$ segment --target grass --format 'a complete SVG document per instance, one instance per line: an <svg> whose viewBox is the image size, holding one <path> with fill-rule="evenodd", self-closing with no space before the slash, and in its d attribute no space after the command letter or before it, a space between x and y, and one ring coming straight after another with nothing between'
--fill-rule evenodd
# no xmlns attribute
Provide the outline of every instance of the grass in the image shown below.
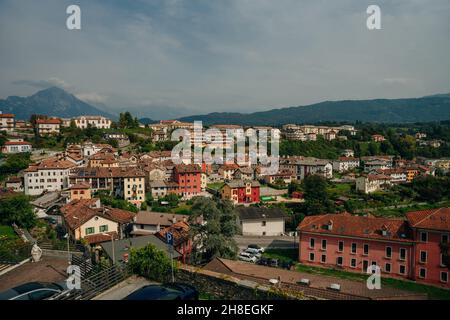
<svg viewBox="0 0 450 320"><path fill-rule="evenodd" d="M333 194L340 195L347 195L351 193L352 191L352 184L346 183L340 183L338 184L334 184L332 187L328 188L328 192Z"/></svg>
<svg viewBox="0 0 450 320"><path fill-rule="evenodd" d="M16 239L17 237L17 236L13 228L9 226L4 225L0 225L0 239L6 238L9 239Z"/></svg>
<svg viewBox="0 0 450 320"><path fill-rule="evenodd" d="M430 299L437 300L450 300L450 290L448 290L436 287L418 283L396 279L388 278L382 278L381 281L384 286L417 293L427 294ZM360 281L366 281L368 276L366 274L349 272L340 270L308 266L297 264L296 267L296 271L318 275L329 276L347 280Z"/></svg>
<svg viewBox="0 0 450 320"><path fill-rule="evenodd" d="M277 259L281 261L297 261L298 259L298 250L296 249L266 249L264 253L263 252L263 257Z"/></svg>

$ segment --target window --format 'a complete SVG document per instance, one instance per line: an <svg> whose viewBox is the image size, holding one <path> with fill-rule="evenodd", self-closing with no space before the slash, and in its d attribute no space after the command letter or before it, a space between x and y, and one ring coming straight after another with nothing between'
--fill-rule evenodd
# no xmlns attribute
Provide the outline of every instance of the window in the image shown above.
<svg viewBox="0 0 450 320"><path fill-rule="evenodd" d="M420 251L420 263L426 263L427 261L427 252L425 251Z"/></svg>
<svg viewBox="0 0 450 320"><path fill-rule="evenodd" d="M428 236L427 232L420 232L420 241L423 242L427 242L428 238Z"/></svg>
<svg viewBox="0 0 450 320"><path fill-rule="evenodd" d="M108 225L102 225L99 227L99 231L102 232L107 232L108 230Z"/></svg>
<svg viewBox="0 0 450 320"><path fill-rule="evenodd" d="M336 262L336 263L338 266L342 266L343 264L343 257L337 257Z"/></svg>
<svg viewBox="0 0 450 320"><path fill-rule="evenodd" d="M419 271L419 277L422 278L426 278L426 269L424 268L420 268Z"/></svg>
<svg viewBox="0 0 450 320"><path fill-rule="evenodd" d="M368 255L369 253L369 246L368 244L364 244L363 247L363 253L364 255Z"/></svg>
<svg viewBox="0 0 450 320"><path fill-rule="evenodd" d="M315 247L315 239L314 238L310 238L310 246L308 247L313 248Z"/></svg>
<svg viewBox="0 0 450 320"><path fill-rule="evenodd" d="M448 243L448 234L443 234L441 237L441 242L444 243Z"/></svg>
<svg viewBox="0 0 450 320"><path fill-rule="evenodd" d="M399 273L402 275L406 274L406 266L404 265L400 265L399 268Z"/></svg>
<svg viewBox="0 0 450 320"><path fill-rule="evenodd" d="M390 263L386 263L385 266L385 272L390 273L391 271L391 264Z"/></svg>
<svg viewBox="0 0 450 320"><path fill-rule="evenodd" d="M314 261L315 260L315 256L314 253L310 252L312 253L309 253L309 261Z"/></svg>
<svg viewBox="0 0 450 320"><path fill-rule="evenodd" d="M352 243L351 246L351 253L356 254L357 252L357 245L356 243Z"/></svg>
<svg viewBox="0 0 450 320"><path fill-rule="evenodd" d="M363 272L367 272L369 262L367 261L369 260L363 260Z"/></svg>
<svg viewBox="0 0 450 320"><path fill-rule="evenodd" d="M262 221L262 226L266 226L266 221Z"/></svg>
<svg viewBox="0 0 450 320"><path fill-rule="evenodd" d="M321 261L322 263L326 263L326 255L321 255Z"/></svg>
<svg viewBox="0 0 450 320"><path fill-rule="evenodd" d="M88 227L90 228L86 228L85 231L86 235L87 235L95 233L95 228L93 227Z"/></svg>
<svg viewBox="0 0 450 320"><path fill-rule="evenodd" d="M326 250L327 244L327 240L323 239L321 244L321 248L322 250Z"/></svg>
<svg viewBox="0 0 450 320"><path fill-rule="evenodd" d="M339 252L343 252L344 248L344 243L343 241L339 241L338 244L338 250Z"/></svg>
<svg viewBox="0 0 450 320"><path fill-rule="evenodd" d="M448 281L448 272L445 272L441 271L440 274L440 281L443 282L447 283Z"/></svg>
<svg viewBox="0 0 450 320"><path fill-rule="evenodd" d="M357 264L357 260L353 258L351 260L351 266L352 268L356 268Z"/></svg>
<svg viewBox="0 0 450 320"><path fill-rule="evenodd" d="M386 258L391 258L392 256L392 248L390 247L386 247L386 253L385 251L386 255Z"/></svg>
<svg viewBox="0 0 450 320"><path fill-rule="evenodd" d="M404 248L400 248L400 260L406 260L406 249Z"/></svg>

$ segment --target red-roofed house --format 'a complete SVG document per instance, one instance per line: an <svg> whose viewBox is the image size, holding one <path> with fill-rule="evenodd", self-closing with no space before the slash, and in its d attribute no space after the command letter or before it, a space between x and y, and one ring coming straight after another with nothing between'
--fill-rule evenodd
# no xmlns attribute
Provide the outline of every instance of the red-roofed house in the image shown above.
<svg viewBox="0 0 450 320"><path fill-rule="evenodd" d="M178 251L181 255L181 259L183 263L189 262L189 257L192 251L192 241L189 235L189 225L186 221L181 221L175 223L172 225L163 229L155 234L159 238L166 243L166 236L169 231L173 237L173 245L174 249Z"/></svg>
<svg viewBox="0 0 450 320"><path fill-rule="evenodd" d="M8 154L15 153L22 153L31 152L32 150L32 144L29 142L21 140L16 140L18 141L7 141L2 148L2 153Z"/></svg>
<svg viewBox="0 0 450 320"><path fill-rule="evenodd" d="M37 130L39 135L48 135L59 134L60 132L60 127L62 122L60 119L54 118L50 118L52 119L37 119L36 122Z"/></svg>
<svg viewBox="0 0 450 320"><path fill-rule="evenodd" d="M14 114L10 114L2 113L0 110L0 131L12 131L14 128L15 118Z"/></svg>

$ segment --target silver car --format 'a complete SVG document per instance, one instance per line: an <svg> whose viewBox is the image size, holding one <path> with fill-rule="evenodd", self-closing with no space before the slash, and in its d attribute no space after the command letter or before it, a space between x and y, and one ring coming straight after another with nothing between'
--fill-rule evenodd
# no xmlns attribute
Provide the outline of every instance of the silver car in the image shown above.
<svg viewBox="0 0 450 320"><path fill-rule="evenodd" d="M33 282L29 282L10 289L0 293L0 300L43 300L55 295L64 291L64 287L60 285L55 283Z"/></svg>

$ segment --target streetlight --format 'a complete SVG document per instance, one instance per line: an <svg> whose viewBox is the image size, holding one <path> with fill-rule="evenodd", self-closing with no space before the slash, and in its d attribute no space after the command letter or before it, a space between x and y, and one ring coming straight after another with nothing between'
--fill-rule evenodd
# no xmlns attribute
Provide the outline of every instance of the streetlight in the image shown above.
<svg viewBox="0 0 450 320"><path fill-rule="evenodd" d="M102 235L109 236L111 236L112 250L112 262L114 266L115 263L115 255L114 238L114 233L109 234L107 233L102 233Z"/></svg>

